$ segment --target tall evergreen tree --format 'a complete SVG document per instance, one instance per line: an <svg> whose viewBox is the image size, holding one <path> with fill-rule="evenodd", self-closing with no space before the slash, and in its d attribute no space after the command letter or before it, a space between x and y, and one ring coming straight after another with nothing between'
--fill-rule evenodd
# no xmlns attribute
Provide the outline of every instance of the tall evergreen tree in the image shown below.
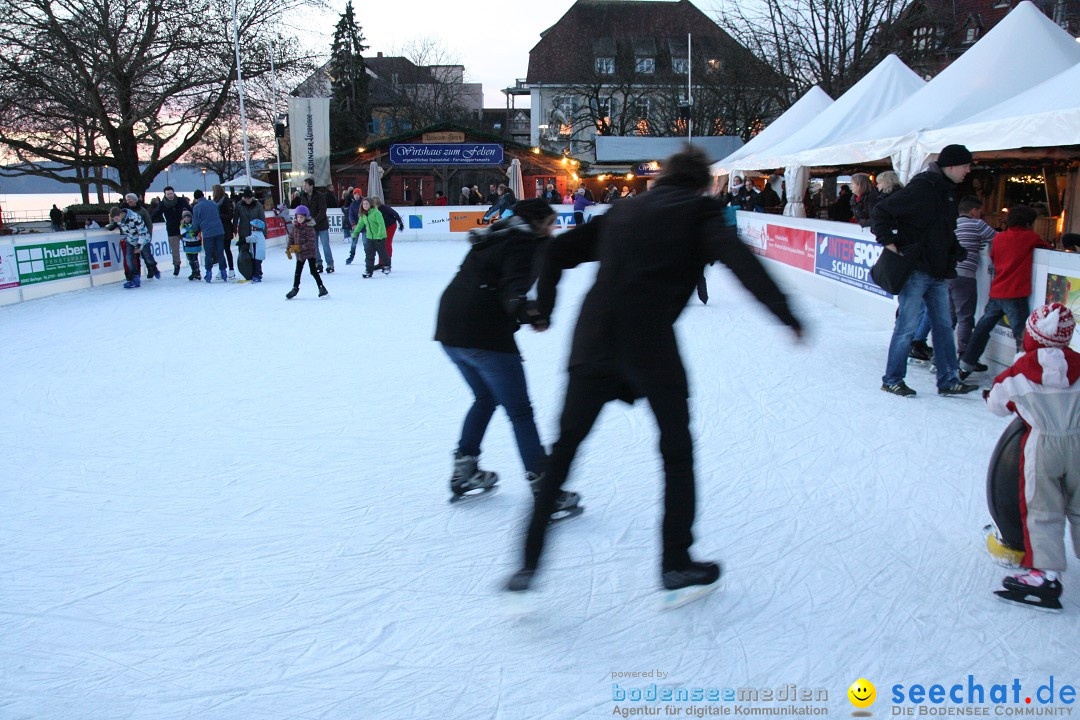
<svg viewBox="0 0 1080 720"><path fill-rule="evenodd" d="M331 82L332 95L330 113L330 137L332 150L338 151L362 145L366 139L370 111L368 101L368 77L362 53L369 47L363 44L364 37L354 15L352 0L349 1L335 28L328 71Z"/></svg>

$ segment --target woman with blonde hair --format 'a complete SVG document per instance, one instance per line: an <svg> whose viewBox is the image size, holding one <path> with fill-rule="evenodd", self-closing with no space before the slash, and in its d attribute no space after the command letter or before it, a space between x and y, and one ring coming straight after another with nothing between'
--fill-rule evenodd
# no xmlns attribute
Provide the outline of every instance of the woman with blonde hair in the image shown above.
<svg viewBox="0 0 1080 720"><path fill-rule="evenodd" d="M903 186L897 173L890 170L878 174L876 179L877 189L881 197L902 188Z"/></svg>

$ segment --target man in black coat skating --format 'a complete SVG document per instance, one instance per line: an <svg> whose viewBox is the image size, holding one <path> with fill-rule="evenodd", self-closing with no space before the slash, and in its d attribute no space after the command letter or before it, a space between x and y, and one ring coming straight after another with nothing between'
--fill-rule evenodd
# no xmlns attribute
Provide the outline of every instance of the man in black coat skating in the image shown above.
<svg viewBox="0 0 1080 720"><path fill-rule="evenodd" d="M584 301L573 338L567 391L560 421L560 432L539 485L525 546L524 565L507 586L510 591L527 590L539 563L548 522L575 454L607 401L646 398L658 423L666 484L664 513L662 570L667 589L713 584L720 574L717 563L693 563L689 553L695 509L695 487L692 439L689 429L688 383L673 327L708 263L718 260L727 265L746 288L801 339L803 327L790 310L786 299L757 258L738 239L730 212L720 201L704 194L711 181L708 158L699 150L689 148L669 158L650 192L618 204L594 221L552 240L540 270L537 301L542 315L550 316L561 271L589 261L600 261L596 281Z"/></svg>

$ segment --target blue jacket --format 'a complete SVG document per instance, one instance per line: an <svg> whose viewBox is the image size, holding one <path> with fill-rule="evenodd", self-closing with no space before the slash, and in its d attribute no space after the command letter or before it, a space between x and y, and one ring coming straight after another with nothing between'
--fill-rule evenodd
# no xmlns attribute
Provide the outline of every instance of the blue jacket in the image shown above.
<svg viewBox="0 0 1080 720"><path fill-rule="evenodd" d="M346 211L344 221L346 232L351 234L351 230L355 227L358 219L362 199L354 199L350 204Z"/></svg>
<svg viewBox="0 0 1080 720"><path fill-rule="evenodd" d="M218 205L208 198L202 198L196 202L192 210L192 231L196 233L201 232L204 238L219 236L225 236L225 230L221 220Z"/></svg>

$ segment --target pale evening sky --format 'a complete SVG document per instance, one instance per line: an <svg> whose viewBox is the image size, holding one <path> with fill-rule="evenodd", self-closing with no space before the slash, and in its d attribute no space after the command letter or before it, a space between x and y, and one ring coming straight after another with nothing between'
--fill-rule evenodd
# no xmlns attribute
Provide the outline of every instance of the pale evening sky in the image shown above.
<svg viewBox="0 0 1080 720"><path fill-rule="evenodd" d="M399 54L410 40L426 37L438 39L457 63L465 66L466 81L483 83L486 107L505 107L505 96L499 91L526 76L530 49L540 40L540 32L555 24L572 5L573 0L499 0L492 2L454 2L450 0L410 0L370 2L354 0L354 10L369 48L364 55L372 55L380 51L386 55ZM329 0L327 10L318 14L309 29L331 41L334 26L345 6L345 0ZM711 1L693 3L712 17ZM518 96L517 107L528 106L528 98Z"/></svg>

